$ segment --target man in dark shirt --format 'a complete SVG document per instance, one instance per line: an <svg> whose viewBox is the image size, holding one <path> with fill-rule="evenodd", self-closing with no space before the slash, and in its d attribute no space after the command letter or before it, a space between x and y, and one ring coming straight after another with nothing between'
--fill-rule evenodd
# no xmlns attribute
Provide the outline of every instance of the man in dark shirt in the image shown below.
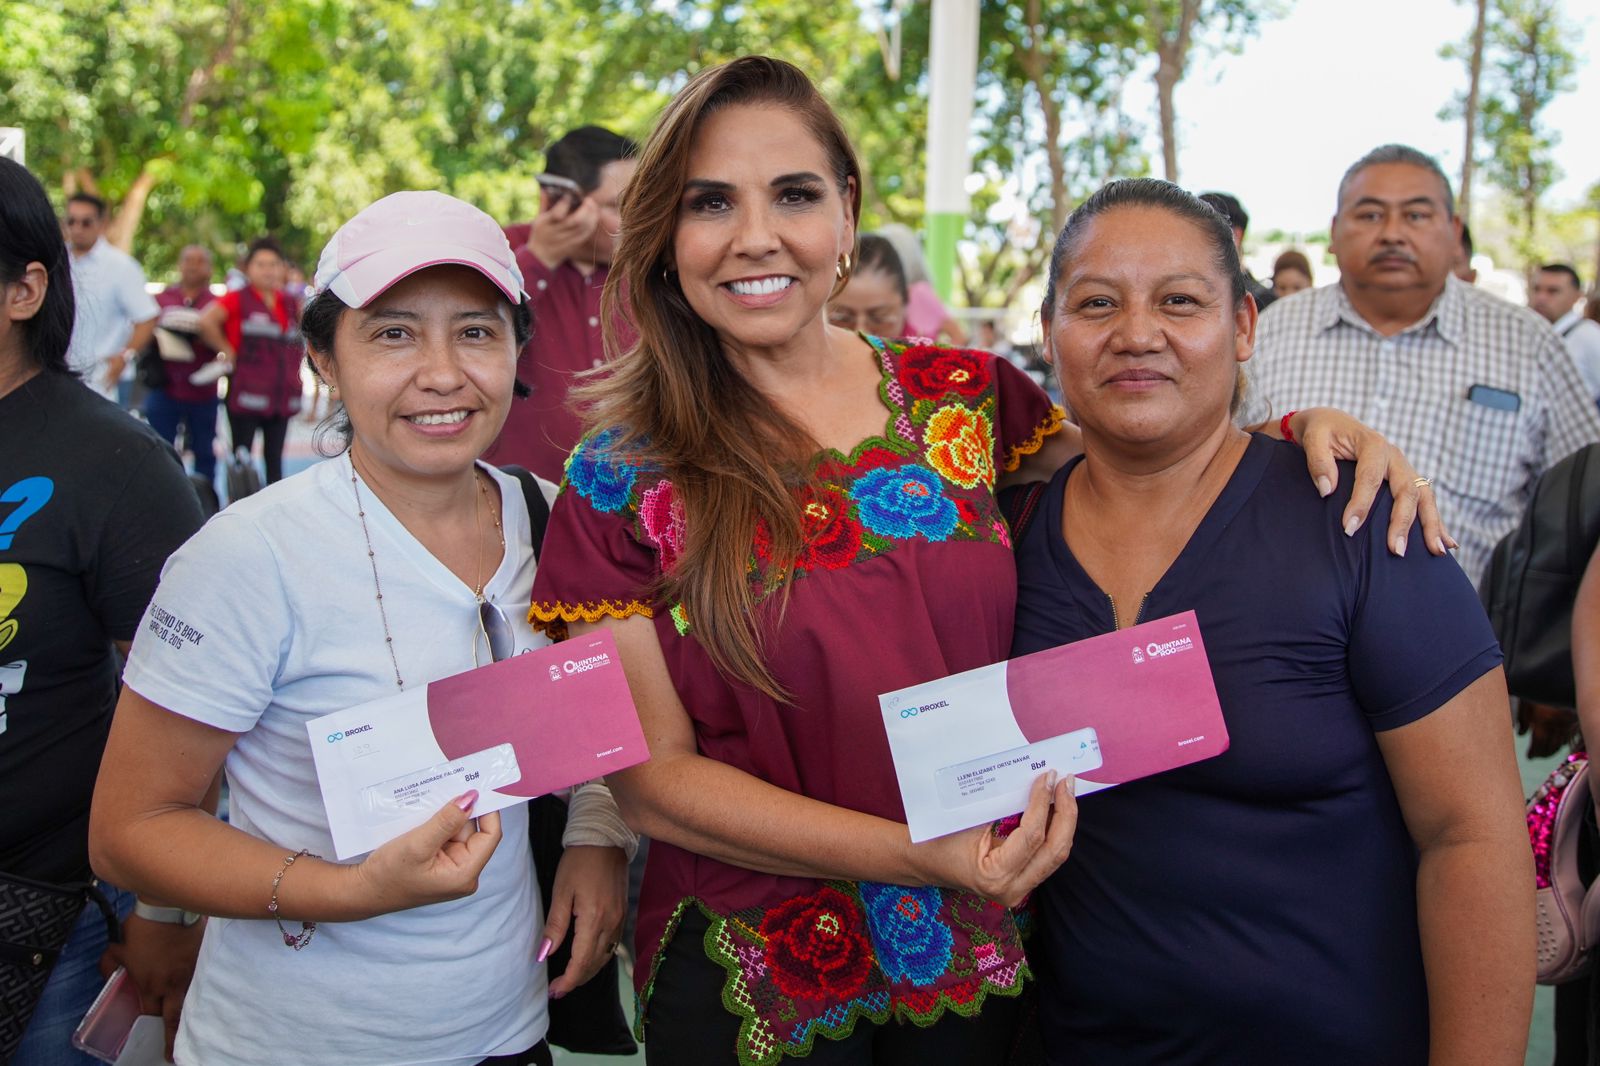
<svg viewBox="0 0 1600 1066"><path fill-rule="evenodd" d="M546 173L576 184L582 196L547 186L541 192L541 211L533 221L504 227L524 278L533 313L533 333L519 359L518 378L532 390L532 395L513 403L504 429L487 457L496 464L520 464L550 481L560 482L564 461L580 435L579 417L567 408L567 394L576 373L602 365L601 295L620 225L617 201L634 170L637 145L630 139L591 125L569 132L547 149Z"/></svg>

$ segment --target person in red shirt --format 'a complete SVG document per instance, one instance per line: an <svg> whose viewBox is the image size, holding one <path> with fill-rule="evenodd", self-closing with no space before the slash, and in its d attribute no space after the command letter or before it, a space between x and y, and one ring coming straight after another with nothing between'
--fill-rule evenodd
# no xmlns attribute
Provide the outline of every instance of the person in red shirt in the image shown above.
<svg viewBox="0 0 1600 1066"><path fill-rule="evenodd" d="M534 332L518 358L518 380L531 389L531 395L514 403L501 434L486 457L494 463L523 465L545 479L560 482L566 458L580 436L580 421L565 402L575 374L601 365L604 360L600 300L619 229L618 201L636 166L637 143L602 127L586 126L569 132L549 147L546 154L547 174L578 186L575 192L548 183L541 192L541 209L534 221L503 227L524 277L534 317ZM619 334L625 344L631 341L632 331L619 321Z"/></svg>
<svg viewBox="0 0 1600 1066"><path fill-rule="evenodd" d="M195 472L209 480L214 476L216 463L214 449L218 399L215 377L205 382L212 372L201 374L202 384L189 379L216 360L217 351L198 337L199 320L203 310L216 299L210 289L214 261L209 250L197 244L183 248L178 259L179 281L155 297L160 309L152 342L164 371L161 384L150 388L142 408L148 423L168 442L176 445L179 426L183 426L188 448L193 452Z"/></svg>
<svg viewBox="0 0 1600 1066"><path fill-rule="evenodd" d="M227 403L229 423L235 448L252 449L256 433L261 432L267 483L281 481L283 450L290 418L300 410L301 402L299 303L282 289L287 275L280 246L269 236L251 243L242 265L248 284L215 300L200 316L201 338L222 353L219 362L231 376Z"/></svg>

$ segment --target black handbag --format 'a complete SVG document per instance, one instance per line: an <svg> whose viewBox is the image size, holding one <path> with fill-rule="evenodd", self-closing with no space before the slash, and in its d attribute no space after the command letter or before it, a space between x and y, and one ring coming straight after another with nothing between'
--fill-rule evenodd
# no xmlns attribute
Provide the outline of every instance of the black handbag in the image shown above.
<svg viewBox="0 0 1600 1066"><path fill-rule="evenodd" d="M135 362L135 373L137 381L150 390L160 390L166 388L169 383L169 372L160 353L158 344L153 338L146 346L138 351Z"/></svg>
<svg viewBox="0 0 1600 1066"><path fill-rule="evenodd" d="M86 902L93 901L104 916L110 943L121 940L117 918L109 903L93 884L54 885L0 872L0 1063L8 1063L20 1044L58 958L71 937Z"/></svg>
<svg viewBox="0 0 1600 1066"><path fill-rule="evenodd" d="M1573 710L1576 702L1571 649L1571 621L1578 588L1600 537L1600 444L1590 444L1549 468L1539 479L1519 525L1494 548L1480 595L1504 654L1508 689L1514 697Z"/></svg>
<svg viewBox="0 0 1600 1066"><path fill-rule="evenodd" d="M593 977L558 1000L550 1000L547 1042L573 1053L608 1055L633 1055L637 1050L621 1000L619 960L614 953ZM556 869L562 854L567 818L567 803L550 794L532 800L529 805L530 850L545 910L553 894ZM536 563L549 517L548 505L531 472L516 465L501 468L521 482L530 520L533 550ZM559 944L547 959L548 973L561 974L570 962L570 947Z"/></svg>

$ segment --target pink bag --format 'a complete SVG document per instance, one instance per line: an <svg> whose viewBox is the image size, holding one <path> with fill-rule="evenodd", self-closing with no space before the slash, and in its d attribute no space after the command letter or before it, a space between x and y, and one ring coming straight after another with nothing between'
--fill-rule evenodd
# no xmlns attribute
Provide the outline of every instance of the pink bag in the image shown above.
<svg viewBox="0 0 1600 1066"><path fill-rule="evenodd" d="M1586 753L1578 752L1569 755L1527 802L1526 818L1535 860L1537 938L1537 982L1555 986L1585 975L1591 967L1590 951L1600 938L1600 892L1587 892L1578 871L1578 848L1585 814L1591 803L1591 774Z"/></svg>

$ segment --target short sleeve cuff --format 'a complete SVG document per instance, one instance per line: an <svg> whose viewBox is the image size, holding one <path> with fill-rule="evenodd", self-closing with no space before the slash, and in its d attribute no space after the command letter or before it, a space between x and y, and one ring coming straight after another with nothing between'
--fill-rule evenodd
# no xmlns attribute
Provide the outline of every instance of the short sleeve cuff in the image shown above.
<svg viewBox="0 0 1600 1066"><path fill-rule="evenodd" d="M535 600L530 606L528 621L535 630L545 633L555 640L565 639L568 625L575 622L595 623L607 618L622 620L636 615L650 618L654 618L654 609L646 603L631 599L602 599L578 602L547 601Z"/></svg>
<svg viewBox="0 0 1600 1066"><path fill-rule="evenodd" d="M1027 439L1007 449L1004 465L1005 472L1013 472L1017 470L1025 458L1040 451L1046 439L1061 431L1066 419L1066 414L1063 408L1058 405L1052 405L1044 419L1037 424Z"/></svg>
<svg viewBox="0 0 1600 1066"><path fill-rule="evenodd" d="M1417 721L1441 707L1491 670L1500 666L1504 659L1497 644L1485 648L1423 693L1379 713L1369 713L1367 717L1372 729L1376 732L1388 731Z"/></svg>
<svg viewBox="0 0 1600 1066"><path fill-rule="evenodd" d="M149 669L138 659L130 659L124 671L123 680L124 685L157 706L181 717L224 731L241 734L250 732L259 723L260 713L241 713L218 706L214 699L203 694L191 691Z"/></svg>

